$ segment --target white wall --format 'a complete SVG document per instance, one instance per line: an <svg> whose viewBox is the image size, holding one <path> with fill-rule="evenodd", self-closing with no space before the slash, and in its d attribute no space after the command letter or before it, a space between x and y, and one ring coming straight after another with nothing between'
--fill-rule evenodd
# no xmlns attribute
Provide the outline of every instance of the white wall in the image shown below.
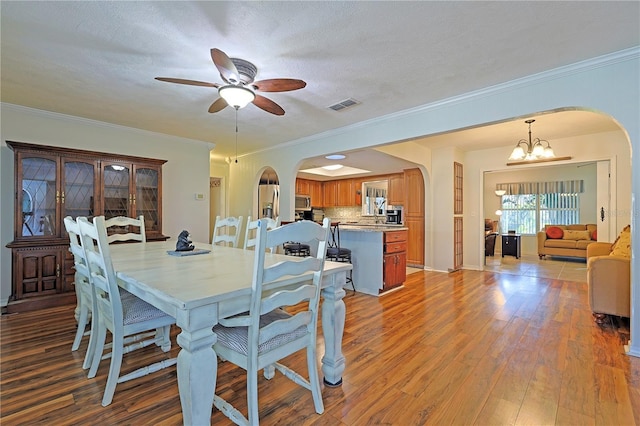
<svg viewBox="0 0 640 426"><path fill-rule="evenodd" d="M194 241L208 241L209 195L209 153L211 144L118 126L6 104L2 104L0 112L2 120L0 150L1 179L0 190L0 266L0 305L5 306L11 293L11 251L4 246L13 240L14 179L13 152L6 144L7 140L33 143L168 160L163 167L162 185L163 233L175 238L181 230L188 229ZM205 200L196 202L195 193L205 194Z"/></svg>
<svg viewBox="0 0 640 426"><path fill-rule="evenodd" d="M557 156L572 156L571 160L564 162L539 164L527 166L506 166L506 160L510 154L512 146L488 150L467 152L465 164L465 207L469 206L469 210L465 209L465 229L483 229L485 217L496 218L494 213L499 204L499 197L494 195L495 184L505 182L566 180L576 178L588 178L584 173L588 168L577 169L575 163L584 163L602 160L610 160L612 164L612 179L616 183L610 208L612 213L612 229L619 230L631 221L631 175L630 148L625 131L616 131L554 140L553 145ZM465 267L469 269L481 269L484 261L484 246L483 233L466 232L464 244L465 250ZM534 237L523 237L523 254L537 254L537 244ZM588 212L581 211L581 223L596 223L597 212ZM594 182L585 181L585 191L595 191L595 165L591 178ZM584 203L595 202L595 192L591 198L585 198ZM483 215L475 215L475 211L483 212ZM481 206L477 211L473 206ZM484 173L492 171L497 173Z"/></svg>
<svg viewBox="0 0 640 426"><path fill-rule="evenodd" d="M280 177L281 193L281 208L285 213L288 205L292 213L295 174L301 161L305 158L351 149L381 145L514 118L521 117L565 107L573 107L604 113L616 120L627 135L633 151L640 151L640 80L640 48L635 48L510 82L363 123L291 142L285 147L279 146L271 150L241 157L242 167L231 167L231 191L240 195L231 201L233 210L242 211L252 207L250 198L241 194L243 188L261 167L272 166ZM465 247L471 247L471 252L465 252L465 259L481 259L481 243L469 241L469 229L481 228L482 190L479 177L478 186L471 193L465 192L465 209L476 213L476 225L470 227L465 225ZM640 356L640 254L632 257L632 310L638 315L632 314L632 341L636 343L631 352ZM640 166L631 170L631 202L628 216L631 220L633 253L640 253L640 234L637 230L639 212L637 204L640 199ZM453 253L449 234L444 241L438 238L426 238L426 255L429 260L437 243L438 251ZM513 147L509 145L495 151L495 158L507 159ZM426 221L426 233L433 232L442 225L435 215L432 221ZM447 270L447 260L433 257L432 269ZM426 215L437 214L437 198L434 194L433 203ZM469 162L473 159L467 156L465 163L466 177L472 176ZM560 146L553 145L557 155L577 155L573 152L564 153ZM437 188L444 183L432 176L431 188ZM631 156L619 159L619 168L624 160L631 166ZM431 164L436 164L441 160L434 155ZM429 164L427 174L432 170ZM607 150L607 144L601 148Z"/></svg>
<svg viewBox="0 0 640 426"><path fill-rule="evenodd" d="M498 172L484 173L484 218L495 220L499 219L495 212L500 206L501 197L495 196L496 183L537 182L577 180L584 180L584 192L579 194L580 223L596 223L597 218L596 193L596 163L592 163L531 168L517 171L509 170ZM523 235L521 239L521 245L522 254L537 254L537 235ZM478 228L481 232L484 228ZM506 228L500 231L506 232ZM474 178L472 184L476 183Z"/></svg>

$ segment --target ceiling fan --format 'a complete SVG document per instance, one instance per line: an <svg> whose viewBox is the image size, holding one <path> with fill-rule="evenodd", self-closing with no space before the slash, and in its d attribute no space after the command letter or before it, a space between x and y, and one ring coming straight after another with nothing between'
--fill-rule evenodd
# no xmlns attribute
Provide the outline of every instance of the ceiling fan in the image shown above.
<svg viewBox="0 0 640 426"><path fill-rule="evenodd" d="M221 84L185 79L162 77L155 77L156 80L180 84L210 87L218 88L220 97L212 103L208 110L211 113L219 112L229 105L237 109L242 108L250 102L265 111L277 115L284 115L285 111L275 102L255 92L282 92L296 90L306 87L306 82L296 79L283 78L254 81L258 68L252 63L242 59L228 57L223 51L213 47L211 51L212 60L219 72L222 79L227 84Z"/></svg>

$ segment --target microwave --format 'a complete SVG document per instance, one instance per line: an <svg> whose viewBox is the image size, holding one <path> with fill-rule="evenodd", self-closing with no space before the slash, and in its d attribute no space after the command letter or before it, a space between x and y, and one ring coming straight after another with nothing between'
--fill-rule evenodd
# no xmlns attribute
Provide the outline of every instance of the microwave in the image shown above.
<svg viewBox="0 0 640 426"><path fill-rule="evenodd" d="M311 209L311 200L310 196L300 195L296 195L295 198L295 210L310 211Z"/></svg>

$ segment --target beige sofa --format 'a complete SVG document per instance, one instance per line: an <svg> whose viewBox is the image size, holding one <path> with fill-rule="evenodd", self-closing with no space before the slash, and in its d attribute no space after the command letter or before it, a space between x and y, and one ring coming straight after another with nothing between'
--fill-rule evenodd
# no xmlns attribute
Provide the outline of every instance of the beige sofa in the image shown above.
<svg viewBox="0 0 640 426"><path fill-rule="evenodd" d="M602 323L605 315L612 315L626 317L630 317L630 257L611 254L613 243L597 242L589 245L587 252L588 258L587 267L588 294L590 306L597 323Z"/></svg>
<svg viewBox="0 0 640 426"><path fill-rule="evenodd" d="M543 231L538 232L537 236L538 246L538 255L540 259L547 255L587 258L587 246L597 241L593 238L593 234L597 229L597 224L575 224L571 225L546 225ZM546 231L551 227L556 227L562 229L563 235L559 238L549 238Z"/></svg>

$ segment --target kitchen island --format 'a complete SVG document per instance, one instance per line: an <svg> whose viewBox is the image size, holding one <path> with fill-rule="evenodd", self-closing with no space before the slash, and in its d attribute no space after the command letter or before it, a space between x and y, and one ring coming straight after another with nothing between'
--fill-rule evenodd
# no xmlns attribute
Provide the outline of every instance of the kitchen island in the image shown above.
<svg viewBox="0 0 640 426"><path fill-rule="evenodd" d="M401 225L363 224L340 223L340 246L352 250L353 276L353 283L356 291L377 296L393 289L400 288L406 279L406 251L408 228Z"/></svg>

